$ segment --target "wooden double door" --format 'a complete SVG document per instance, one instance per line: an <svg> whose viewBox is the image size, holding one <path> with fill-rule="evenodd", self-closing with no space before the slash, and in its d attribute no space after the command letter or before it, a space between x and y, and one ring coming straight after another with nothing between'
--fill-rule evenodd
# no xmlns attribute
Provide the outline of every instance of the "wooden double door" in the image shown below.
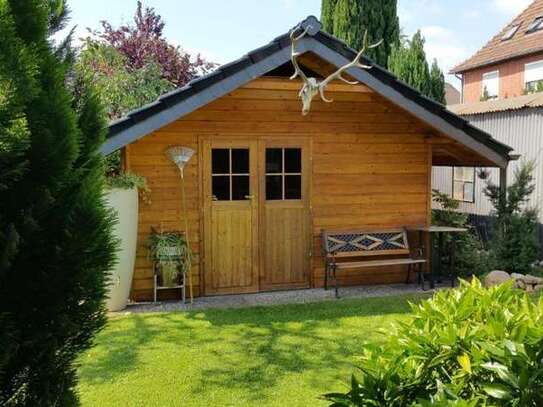
<svg viewBox="0 0 543 407"><path fill-rule="evenodd" d="M202 144L204 251L204 283L206 295L231 294L308 287L311 263L311 240L309 198L310 176L308 142L305 138L298 140L278 139L227 139L215 138L204 140Z"/></svg>

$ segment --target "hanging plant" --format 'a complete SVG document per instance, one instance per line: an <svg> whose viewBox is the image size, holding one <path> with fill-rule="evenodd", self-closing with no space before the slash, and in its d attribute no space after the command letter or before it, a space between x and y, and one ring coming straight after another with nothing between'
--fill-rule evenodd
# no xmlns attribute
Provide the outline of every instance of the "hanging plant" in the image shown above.
<svg viewBox="0 0 543 407"><path fill-rule="evenodd" d="M175 286L180 276L183 276L189 272L191 267L191 254L185 234L181 232L165 232L161 233L152 228L152 232L148 240L149 254L154 263L157 264L162 274L163 286Z"/></svg>

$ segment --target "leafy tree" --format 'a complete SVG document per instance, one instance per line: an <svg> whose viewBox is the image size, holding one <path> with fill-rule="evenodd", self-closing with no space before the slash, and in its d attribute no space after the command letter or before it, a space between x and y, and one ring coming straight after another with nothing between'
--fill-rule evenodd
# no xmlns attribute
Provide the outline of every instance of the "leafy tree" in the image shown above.
<svg viewBox="0 0 543 407"><path fill-rule="evenodd" d="M78 74L94 84L100 98L110 120L118 119L128 112L153 101L160 95L174 89L174 85L162 76L162 68L155 62L150 62L137 69L129 67L128 59L110 45L88 37L84 43L76 65L76 70Z"/></svg>
<svg viewBox="0 0 543 407"><path fill-rule="evenodd" d="M106 21L102 21L102 30L95 33L104 41L121 53L126 59L126 66L131 71L140 69L153 62L162 68L162 76L176 86L182 86L198 75L206 73L215 68L216 64L207 61L199 54L194 58L179 47L171 45L163 36L163 31L165 24L161 16L157 14L153 8L147 8L143 9L142 2L138 1L133 25L125 25L115 28Z"/></svg>
<svg viewBox="0 0 543 407"><path fill-rule="evenodd" d="M489 199L493 206L496 219L492 228L490 247L495 259L497 267L511 273L527 273L538 256L538 246L537 231L538 219L536 210L527 206L530 197L535 189L533 173L535 168L535 164L532 160L521 164L514 174L514 182L508 186L505 193L500 187L487 180L484 192Z"/></svg>
<svg viewBox="0 0 543 407"><path fill-rule="evenodd" d="M397 14L397 0L322 0L321 19L324 30L341 39L355 49L362 49L364 34L367 30L370 43L375 43L383 39L383 45L367 51L367 56L383 67L387 67L388 60L392 47L399 42L400 36L399 20Z"/></svg>
<svg viewBox="0 0 543 407"><path fill-rule="evenodd" d="M441 103L445 102L444 92L445 87L444 76L435 59L430 71L424 48L425 40L420 31L416 32L410 41L405 41L394 46L389 58L389 70L402 80L425 95Z"/></svg>
<svg viewBox="0 0 543 407"><path fill-rule="evenodd" d="M97 151L105 136L105 117L93 89L85 83L74 83L71 68L73 57L68 40L55 49L47 37L65 24L67 12L64 0L1 0L0 5L0 188L3 197L0 201L0 319L0 406L37 406L72 405L77 404L75 360L79 354L90 346L93 336L105 323L104 297L107 272L114 262L115 242L111 236L114 218L103 202L103 167L101 157ZM77 85L69 89L66 84Z"/></svg>

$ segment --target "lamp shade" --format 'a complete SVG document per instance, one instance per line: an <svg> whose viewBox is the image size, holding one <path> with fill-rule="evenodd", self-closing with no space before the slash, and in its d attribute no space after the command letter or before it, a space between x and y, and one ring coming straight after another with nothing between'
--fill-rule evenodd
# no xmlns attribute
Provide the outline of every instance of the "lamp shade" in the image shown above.
<svg viewBox="0 0 543 407"><path fill-rule="evenodd" d="M167 149L166 154L172 162L176 164L181 169L187 164L195 152L193 149L186 147L179 146L175 146Z"/></svg>

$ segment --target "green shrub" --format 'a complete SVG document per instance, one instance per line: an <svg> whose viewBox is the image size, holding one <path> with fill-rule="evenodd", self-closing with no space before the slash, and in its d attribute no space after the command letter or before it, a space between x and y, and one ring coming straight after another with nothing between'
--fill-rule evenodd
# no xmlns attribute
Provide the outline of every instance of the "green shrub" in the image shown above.
<svg viewBox="0 0 543 407"><path fill-rule="evenodd" d="M539 255L539 244L537 236L537 230L538 220L537 211L529 206L529 200L535 189L535 182L533 174L535 170L535 164L532 160L520 164L514 174L514 180L507 188L507 194L503 192L500 187L487 180L484 192L494 207L493 214L495 218L492 226L491 239L489 247L497 268L508 272L525 274L531 272L532 265L537 259Z"/></svg>
<svg viewBox="0 0 543 407"><path fill-rule="evenodd" d="M398 324L386 331L387 341L383 346L370 345L364 346L359 376L352 375L350 392L330 394L323 396L335 406L386 406L390 407L409 406L543 406L543 298L536 299L512 288L510 284L484 289L478 279L474 279L472 283L462 282L459 289L439 292L430 300L412 306L414 315L409 322Z"/></svg>
<svg viewBox="0 0 543 407"><path fill-rule="evenodd" d="M151 191L148 185L145 177L133 173L127 172L122 172L116 175L106 177L106 183L109 188L130 189L137 188L139 196L144 203L150 204L151 202L150 197Z"/></svg>
<svg viewBox="0 0 543 407"><path fill-rule="evenodd" d="M468 225L468 213L458 212L459 202L448 195L434 189L432 196L435 203L439 204L441 209L432 210L432 224L444 226L459 227L465 227L469 228L468 233L464 233L444 236L444 243L447 244L454 238L456 243L455 260L455 266L457 275L464 277L473 275L477 276L481 276L489 272L495 265L494 258L485 247L475 230ZM433 240L434 252L437 253L437 238Z"/></svg>

